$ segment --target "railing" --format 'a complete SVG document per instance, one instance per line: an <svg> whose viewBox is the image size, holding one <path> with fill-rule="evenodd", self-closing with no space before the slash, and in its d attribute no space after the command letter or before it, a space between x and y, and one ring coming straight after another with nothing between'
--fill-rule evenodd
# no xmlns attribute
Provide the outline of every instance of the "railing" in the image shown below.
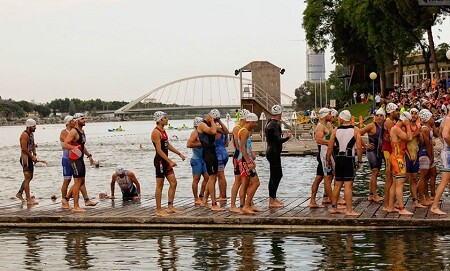
<svg viewBox="0 0 450 271"><path fill-rule="evenodd" d="M263 108L269 112L271 112L271 107L274 105L282 103L276 100L266 92L260 87L257 85L253 83L254 84L249 84L244 86L242 94L242 98L253 99L260 104Z"/></svg>

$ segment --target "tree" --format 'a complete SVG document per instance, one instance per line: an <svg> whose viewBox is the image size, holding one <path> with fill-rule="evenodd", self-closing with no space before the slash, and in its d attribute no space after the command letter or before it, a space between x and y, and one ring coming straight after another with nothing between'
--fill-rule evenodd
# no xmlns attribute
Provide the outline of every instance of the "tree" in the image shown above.
<svg viewBox="0 0 450 271"><path fill-rule="evenodd" d="M36 107L35 105L35 110L39 115L40 117L45 118L49 116L52 111L51 110L49 107L42 105L37 105Z"/></svg>

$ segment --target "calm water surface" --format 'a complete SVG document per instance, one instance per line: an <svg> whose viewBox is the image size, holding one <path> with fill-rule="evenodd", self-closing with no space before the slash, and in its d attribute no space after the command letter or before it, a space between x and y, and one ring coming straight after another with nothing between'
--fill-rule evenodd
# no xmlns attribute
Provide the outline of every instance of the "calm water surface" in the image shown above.
<svg viewBox="0 0 450 271"><path fill-rule="evenodd" d="M240 231L164 231L148 230L144 231L82 230L36 230L0 229L0 242L3 246L0 264L0 270L62 270L73 269L96 270L342 270L364 269L368 270L450 270L450 232L425 230L402 231L306 233L287 233L267 231L244 232ZM87 136L87 147L102 167L87 169L87 190L93 198L100 192L108 192L111 175L116 165L121 164L134 172L141 183L143 197L149 197L154 194L154 171L153 164L154 150L150 140L150 134L155 122L87 123L85 129ZM47 161L49 166L36 166L35 177L31 184L31 192L38 198L48 198L54 194L60 197L61 173L61 149L58 138L63 125L38 125L35 135L38 157ZM1 199L7 199L15 195L23 179L22 171L18 161L20 153L18 139L24 127L0 127L0 163ZM284 177L278 191L278 196L309 196L311 182L315 175L317 163L314 156L300 157L282 157ZM177 196L191 197L191 173L188 159L183 161L171 154L179 166L174 169L178 180ZM257 157L257 170L262 184L257 192L256 197L267 196L268 164L264 157ZM168 131L171 143L190 158L191 152L184 145L191 131L173 131ZM367 196L369 172L366 163L355 181L355 196ZM230 186L233 179L231 162L225 172ZM172 126L177 127L185 123L191 127L191 120L171 121ZM125 132L108 132L108 128L114 128L121 125ZM380 177L379 188L383 185Z"/></svg>

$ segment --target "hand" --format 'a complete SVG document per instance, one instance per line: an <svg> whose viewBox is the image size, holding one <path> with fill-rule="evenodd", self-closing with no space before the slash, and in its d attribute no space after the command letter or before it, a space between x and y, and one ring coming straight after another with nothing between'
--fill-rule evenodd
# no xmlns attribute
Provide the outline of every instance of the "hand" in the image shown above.
<svg viewBox="0 0 450 271"><path fill-rule="evenodd" d="M186 158L182 153L181 153L179 155L183 162Z"/></svg>
<svg viewBox="0 0 450 271"><path fill-rule="evenodd" d="M375 146L374 145L373 143L367 143L369 144L365 144L365 148L369 150L373 150Z"/></svg>
<svg viewBox="0 0 450 271"><path fill-rule="evenodd" d="M355 167L357 170L361 168L361 163L356 162Z"/></svg>
<svg viewBox="0 0 450 271"><path fill-rule="evenodd" d="M138 195L132 198L135 200L140 200L141 196L140 198L140 195Z"/></svg>
<svg viewBox="0 0 450 271"><path fill-rule="evenodd" d="M169 160L169 165L172 167L176 167L177 165L173 160Z"/></svg>
<svg viewBox="0 0 450 271"><path fill-rule="evenodd" d="M410 121L408 119L404 119L406 120L403 120L403 122L405 126L410 125Z"/></svg>
<svg viewBox="0 0 450 271"><path fill-rule="evenodd" d="M32 156L31 159L32 161L36 163L37 161L38 163L38 160L36 156Z"/></svg>
<svg viewBox="0 0 450 271"><path fill-rule="evenodd" d="M291 138L292 137L292 133L288 132L287 135L288 138Z"/></svg>
<svg viewBox="0 0 450 271"><path fill-rule="evenodd" d="M109 199L115 199L115 196L111 195L113 196L109 196Z"/></svg>
<svg viewBox="0 0 450 271"><path fill-rule="evenodd" d="M95 165L95 162L93 158L92 157L92 156L89 157L90 165L93 166Z"/></svg>

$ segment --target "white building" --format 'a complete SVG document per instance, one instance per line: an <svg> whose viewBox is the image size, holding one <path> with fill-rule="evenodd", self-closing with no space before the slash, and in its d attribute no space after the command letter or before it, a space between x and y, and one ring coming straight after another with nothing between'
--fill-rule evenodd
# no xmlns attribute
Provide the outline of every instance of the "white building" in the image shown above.
<svg viewBox="0 0 450 271"><path fill-rule="evenodd" d="M306 66L307 74L307 81L312 82L318 82L326 80L325 75L325 57L324 53L317 53L313 50L309 48L308 47L306 51L307 57L306 56L307 62L306 61L307 68Z"/></svg>

